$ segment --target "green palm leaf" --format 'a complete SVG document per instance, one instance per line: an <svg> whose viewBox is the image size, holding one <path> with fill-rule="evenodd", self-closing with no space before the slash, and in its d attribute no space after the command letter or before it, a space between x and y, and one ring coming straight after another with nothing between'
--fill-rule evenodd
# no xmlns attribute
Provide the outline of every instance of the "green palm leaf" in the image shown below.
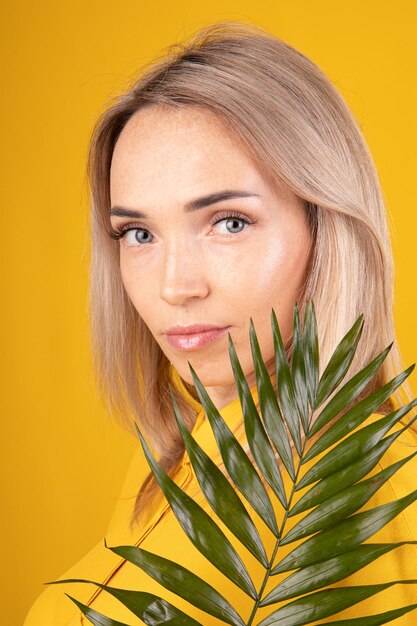
<svg viewBox="0 0 417 626"><path fill-rule="evenodd" d="M393 443L417 418L413 417L405 424L400 422L417 404L415 400L376 420L366 421L412 372L414 364L371 393L365 392L388 353L392 344L343 384L359 344L363 328L363 316L359 317L340 342L320 377L317 323L313 303L308 302L301 323L298 307L294 306L292 356L289 362L275 312L271 310L271 325L275 359L277 393L268 372L251 318L249 336L259 401L259 411L256 407L232 340L229 333L229 354L251 454L247 454L213 403L194 369L189 365L195 388L214 434L227 475L221 471L188 431L171 390L175 418L194 472L214 519L176 484L156 461L136 424L136 429L151 469L182 528L196 548L224 575L243 591L253 604L249 616L242 617L231 602L199 576L172 561L139 548L120 546L109 548L144 571L166 588L207 614L233 626L273 626L297 626L332 616L394 585L415 584L416 580L390 581L376 585L328 587L345 579L386 554L412 541L378 544L364 543L417 500L417 490L395 501L372 507L372 498L393 475L416 455L416 451L376 473L369 475ZM161 598L139 591L126 591L94 583L110 593L148 624L198 624L195 620ZM387 623L417 608L417 603L375 615L331 622L335 626L374 626ZM244 558L245 550L249 550L265 569L264 579L256 589ZM92 623L108 626L121 624L85 607L69 596ZM290 573L266 594L264 590L269 578L286 572ZM220 520L235 537L242 550L233 547L216 520ZM262 539L265 530L276 543L270 555ZM271 613L259 622L259 607L271 607ZM265 525L259 530L250 515L255 511ZM294 548L282 558L280 547L296 542ZM286 522L295 515L300 516L290 530ZM303 493L296 503L294 495L302 489ZM310 466L303 476L303 467L308 462Z"/></svg>
<svg viewBox="0 0 417 626"><path fill-rule="evenodd" d="M381 436L401 419L406 411L399 410L390 414L383 419L382 427L375 432L374 428L376 425L372 424L356 433L345 439L319 460L303 477L299 482L297 486L297 490L309 485L314 482L331 475L335 472L360 458L367 452L379 443ZM408 406L415 404L415 401ZM381 426L380 421L377 426ZM386 428L387 422L389 426Z"/></svg>
<svg viewBox="0 0 417 626"><path fill-rule="evenodd" d="M309 409L309 400L308 389L306 383L306 369L303 351L303 336L301 331L299 310L296 303L294 307L293 324L293 340L291 366L291 372L295 397L301 422L303 427L304 434L308 433Z"/></svg>
<svg viewBox="0 0 417 626"><path fill-rule="evenodd" d="M332 445L361 424L398 388L411 373L415 366L414 364L406 370L387 383L382 387L358 403L339 418L336 423L332 425L310 449L305 455L302 461L304 463ZM310 436L318 430L314 427L314 431L310 432ZM335 416L331 414L329 420ZM379 364L382 361L378 359Z"/></svg>
<svg viewBox="0 0 417 626"><path fill-rule="evenodd" d="M413 604L402 608L389 611L376 615L365 617L356 618L337 621L326 622L326 626L379 626L390 622L417 608L417 604Z"/></svg>
<svg viewBox="0 0 417 626"><path fill-rule="evenodd" d="M272 327L274 342L274 346L276 370L276 381L279 401L295 446L299 456L302 456L302 448L300 424L294 386L286 354L284 345L275 313L272 310ZM255 343L256 335L253 323L251 323L251 334Z"/></svg>
<svg viewBox="0 0 417 626"><path fill-rule="evenodd" d="M83 579L66 579L47 584L64 583L72 583L77 582L94 584L106 591L121 602L136 616L140 618L149 626L157 626L168 621L173 626L202 626L200 623L186 615L186 614L167 601L153 594L147 592L127 590L117 588L96 582ZM121 622L114 622L118 626ZM91 616L85 613L88 618ZM113 622L108 623L113 626ZM95 614L101 617L103 617L99 614Z"/></svg>
<svg viewBox="0 0 417 626"><path fill-rule="evenodd" d="M241 492L274 534L278 534L278 527L272 504L267 492L252 463L243 448L232 433L208 395L194 369L190 366L191 371L196 389L212 428L220 450L222 458L232 480Z"/></svg>
<svg viewBox="0 0 417 626"><path fill-rule="evenodd" d="M197 443L186 428L179 412L177 404L171 389L171 394L176 418L186 449L201 487L207 500L218 516L236 536L264 566L268 567L268 559L258 532L253 522L235 491L226 478L216 465ZM223 498L218 498L217 493L223 493Z"/></svg>
<svg viewBox="0 0 417 626"><path fill-rule="evenodd" d="M416 451L404 459L400 460L366 480L353 485L339 492L328 498L309 513L288 532L281 539L281 545L284 545L335 525L338 521L344 519L361 508L365 504L369 501L372 495L396 472L407 462L417 455Z"/></svg>
<svg viewBox="0 0 417 626"><path fill-rule="evenodd" d="M316 592L293 601L282 607L260 622L257 626L299 626L310 623L316 620L324 618L339 612L396 584L416 583L417 581L396 581L388 583L372 585L349 587L328 589Z"/></svg>
<svg viewBox="0 0 417 626"><path fill-rule="evenodd" d="M319 381L319 356L317 323L313 301L306 304L305 317L302 342L303 346L303 354L305 365L305 369L306 377L304 383L306 385L309 399L309 403L312 410L316 409L316 400Z"/></svg>
<svg viewBox="0 0 417 626"><path fill-rule="evenodd" d="M247 438L251 451L258 466L261 470L263 474L284 508L287 508L287 503L284 485L281 473L273 450L261 420L258 414L252 395L237 356L232 339L229 332L229 348L238 391L243 412L244 419ZM288 454L292 453L288 445Z"/></svg>
<svg viewBox="0 0 417 626"><path fill-rule="evenodd" d="M272 575L293 569L318 563L335 555L351 550L371 537L411 504L417 500L417 489L410 494L400 499L352 516L319 533L308 539L296 548L271 570Z"/></svg>
<svg viewBox="0 0 417 626"><path fill-rule="evenodd" d="M249 574L242 560L225 535L203 508L182 491L155 460L139 430L138 432L145 454L153 473L179 522L183 529L195 546L222 572L251 597L256 598L257 594ZM212 551L212 546L216 546L216 550Z"/></svg>
<svg viewBox="0 0 417 626"><path fill-rule="evenodd" d="M346 374L355 354L357 346L363 330L363 315L361 315L351 328L337 347L323 373L318 386L317 395L317 405L320 406L329 396Z"/></svg>
<svg viewBox="0 0 417 626"><path fill-rule="evenodd" d="M358 434L362 436L351 435L352 443L364 444L361 448L362 452L358 460L347 464L319 481L308 491L303 495L293 507L289 515L295 515L319 504L342 490L358 481L369 473L377 464L390 446L417 418L416 416L405 426L384 439L379 440L381 433L385 433L394 424L400 419L398 415L393 419L391 414L386 417L391 418L386 426L386 421L383 419L365 428ZM367 438L363 436L365 429L370 441L375 444L370 446ZM381 422L385 422L384 427L380 426Z"/></svg>
<svg viewBox="0 0 417 626"><path fill-rule="evenodd" d="M84 604L80 602L68 594L64 594L70 598L87 618L96 626L129 626L124 623L117 621L107 617Z"/></svg>
<svg viewBox="0 0 417 626"><path fill-rule="evenodd" d="M256 334L251 323L251 346L256 376L261 412L265 427L272 441L279 456L293 480L295 477L294 461L291 449L291 442L287 435L285 427L285 422L264 361L260 349ZM292 426L293 432L296 426ZM294 436L297 440L297 436L293 433Z"/></svg>
<svg viewBox="0 0 417 626"><path fill-rule="evenodd" d="M137 547L123 546L110 548L113 552L142 569L166 588L174 592L180 591L180 595L189 602L201 608L208 613L233 626L244 626L243 620L224 597L210 585L187 569L169 560Z"/></svg>
<svg viewBox="0 0 417 626"><path fill-rule="evenodd" d="M309 432L310 436L315 434L359 396L361 392L365 389L376 373L392 346L391 343L386 349L365 367L348 381L337 393L326 406L315 422L312 426Z"/></svg>
<svg viewBox="0 0 417 626"><path fill-rule="evenodd" d="M405 544L413 544L417 542L400 542L389 544L366 544L317 564L305 567L290 575L280 583L260 602L260 606L264 606L310 592L336 582L354 573L381 556Z"/></svg>

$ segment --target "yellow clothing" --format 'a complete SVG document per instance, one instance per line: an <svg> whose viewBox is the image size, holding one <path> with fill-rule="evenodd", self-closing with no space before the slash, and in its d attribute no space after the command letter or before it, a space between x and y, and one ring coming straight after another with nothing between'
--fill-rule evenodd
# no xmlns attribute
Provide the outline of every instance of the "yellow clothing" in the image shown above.
<svg viewBox="0 0 417 626"><path fill-rule="evenodd" d="M136 492L148 469L140 444L130 466L122 489L120 501L113 516L106 538L108 546L135 545L180 563L208 582L229 600L245 621L251 612L254 602L207 561L196 549L183 531L162 495L134 533L129 531L128 523ZM24 626L75 626L91 624L65 593L111 618L133 626L144 624L112 596L94 585L83 583L67 583L48 586L34 603L25 620ZM202 612L174 594L166 590L143 571L115 554L101 542L59 578L83 578L123 589L141 590L161 596L205 626L219 626L222 622ZM386 554L368 565L363 570L331 587L340 586L381 583L391 581L417 578L417 546L407 545ZM375 614L417 602L417 585L396 585L322 622ZM386 483L364 508L370 508L398 499L417 488L417 457L413 457ZM374 543L417 540L417 503L415 502L368 541ZM417 449L417 433L408 429L387 451L373 472L377 472ZM218 521L203 497L186 454L174 481L194 498ZM194 437L216 463L220 459L210 425L201 408L193 432ZM266 572L255 558L247 551L222 523L218 522L248 568L258 590ZM233 431L242 421L240 402L236 399L219 411ZM259 530L269 558L274 546L274 536L254 513L252 517ZM415 626L417 622L417 610L395 620L395 626ZM279 606L267 606L257 612L254 624L258 622ZM271 590L279 581L277 576L270 578L265 591ZM298 542L280 548L281 557L292 550ZM281 505L277 504L275 508L278 520L282 519L283 511ZM240 427L238 439L244 441L244 431ZM252 387L253 398L257 400L256 388ZM378 419L380 415L374 414L372 419Z"/></svg>

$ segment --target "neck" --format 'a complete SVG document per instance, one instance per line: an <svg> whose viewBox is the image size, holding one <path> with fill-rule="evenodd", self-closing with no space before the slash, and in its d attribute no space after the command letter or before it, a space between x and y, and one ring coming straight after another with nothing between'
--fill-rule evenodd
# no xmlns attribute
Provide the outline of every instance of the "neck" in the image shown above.
<svg viewBox="0 0 417 626"><path fill-rule="evenodd" d="M230 403L238 398L239 396L235 382L227 386L222 385L220 386L210 386L206 387L207 392L216 407L219 411ZM252 388L256 383L256 376L253 370L246 378L249 387ZM274 359L266 363L267 370L270 377L275 373L275 363Z"/></svg>

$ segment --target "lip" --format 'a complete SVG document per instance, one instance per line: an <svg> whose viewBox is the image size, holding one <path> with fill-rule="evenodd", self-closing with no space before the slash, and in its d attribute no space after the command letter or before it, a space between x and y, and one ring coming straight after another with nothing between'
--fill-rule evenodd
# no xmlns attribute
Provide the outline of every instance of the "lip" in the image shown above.
<svg viewBox="0 0 417 626"><path fill-rule="evenodd" d="M198 349L224 335L231 326L222 327L210 325L193 324L195 325L183 326L178 326L172 327L166 331L168 341L175 349L190 351Z"/></svg>
<svg viewBox="0 0 417 626"><path fill-rule="evenodd" d="M169 328L165 333L169 335L175 334L173 335L182 335L199 333L215 329L225 328L219 325L203 324L190 324L192 325L183 326L179 325Z"/></svg>

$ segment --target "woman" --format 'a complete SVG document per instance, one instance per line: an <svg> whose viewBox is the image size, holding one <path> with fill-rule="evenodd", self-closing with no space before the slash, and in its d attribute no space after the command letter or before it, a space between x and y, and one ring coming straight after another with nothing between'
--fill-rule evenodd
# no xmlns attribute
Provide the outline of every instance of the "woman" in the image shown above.
<svg viewBox="0 0 417 626"><path fill-rule="evenodd" d="M216 446L193 384L189 363L194 368L217 408L236 435L243 438L242 416L228 352L229 332L255 400L257 396L249 338L249 321L252 317L263 355L271 374L274 366L270 307L274 307L290 358L293 306L296 301L302 312L305 301L313 299L318 320L321 367L325 366L335 347L360 314L364 313L364 328L358 350L348 374L353 375L395 339L392 313L393 281L392 257L383 200L374 164L357 124L337 90L309 59L279 39L248 24L221 23L199 31L189 43L173 46L150 66L125 94L111 104L98 122L91 143L89 165L92 199L91 321L93 350L100 389L111 411L135 434L133 423L136 419L162 465L181 487L207 508L190 467L173 414L169 383L174 383L176 400L189 429L212 458L219 462ZM194 548L179 527L139 451L133 459L106 537L108 546L136 545L179 562L219 588L247 620L254 602L214 569ZM48 587L30 610L24 626L73 625L87 622L63 591L114 619L131 624L142 623L107 593L86 584L73 583ZM85 578L124 589L140 589L161 595L207 626L221 623L173 595L136 567L112 553L101 542L60 578ZM383 571L377 561L341 584L411 578L417 554L414 546L387 554ZM355 617L417 602L412 585L392 588L339 615ZM414 504L378 535L378 541L417 539L417 512ZM413 460L381 489L381 503L411 492L417 465ZM367 391L380 386L401 370L401 359L395 343ZM381 463L384 468L417 444L416 436L409 430ZM263 569L251 555L244 555L255 580L262 579ZM389 413L396 403L391 397L377 412ZM410 626L415 618L410 612L395 623Z"/></svg>

